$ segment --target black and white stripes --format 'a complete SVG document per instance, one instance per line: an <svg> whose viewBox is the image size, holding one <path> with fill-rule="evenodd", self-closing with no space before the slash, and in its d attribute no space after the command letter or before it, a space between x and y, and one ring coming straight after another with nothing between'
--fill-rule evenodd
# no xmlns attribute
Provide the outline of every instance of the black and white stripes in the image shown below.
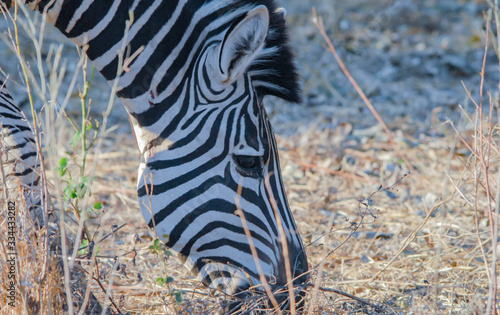
<svg viewBox="0 0 500 315"><path fill-rule="evenodd" d="M259 274L243 227L242 218L234 213L238 209L243 210L263 273L271 284L278 286L288 283L284 259L289 259L293 278L307 271L307 261L302 243L288 205L280 173L277 149L274 136L262 102L265 95L274 95L293 102L299 102L297 78L286 36L284 17L272 0L117 0L110 1L72 0L39 0L36 5L39 11L47 10L47 19L78 45L85 46L86 52L97 68L111 84L118 79L118 94L129 113L143 158L139 167L138 194L141 211L148 224L156 229L158 235L168 235L167 245L180 254L180 258L206 285L223 288L227 293L236 293L260 282ZM124 72L119 61L132 55ZM127 47L127 56L119 56L120 47ZM133 22L127 30L129 13L133 11ZM283 254L284 238L288 248L288 258ZM2 122L10 118L3 115Z"/></svg>
<svg viewBox="0 0 500 315"><path fill-rule="evenodd" d="M1 164L3 168L3 176L5 176L6 192L0 192L2 198L11 191L19 191L20 188L30 208L30 212L42 223L43 215L39 212L41 200L41 193L39 189L40 175L40 158L37 151L33 131L28 123L24 114L15 104L6 87L4 82L0 79L0 153ZM0 180L4 179L0 175Z"/></svg>

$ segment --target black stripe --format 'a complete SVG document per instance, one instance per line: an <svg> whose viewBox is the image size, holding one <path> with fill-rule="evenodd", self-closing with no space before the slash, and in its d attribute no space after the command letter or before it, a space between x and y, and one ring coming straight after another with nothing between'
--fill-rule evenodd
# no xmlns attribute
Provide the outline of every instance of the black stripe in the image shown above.
<svg viewBox="0 0 500 315"><path fill-rule="evenodd" d="M71 19L76 11L81 5L83 0L69 0L67 1L63 1L63 3L60 11L54 26L60 30L63 34L67 35L65 31ZM106 3L110 3L113 1L109 0L111 1L98 1L101 2Z"/></svg>
<svg viewBox="0 0 500 315"><path fill-rule="evenodd" d="M27 141L22 143L17 143L16 145L7 147L9 150L13 150L20 149L24 148L26 145L31 143L31 141ZM26 139L27 138L23 139L26 140Z"/></svg>
<svg viewBox="0 0 500 315"><path fill-rule="evenodd" d="M168 160L161 160L148 162L148 168L153 171L156 170L162 170L177 166L184 164L188 161L192 161L206 153L209 150L216 146L219 134L220 124L214 124L210 131L210 136L202 145L192 152L176 159ZM207 163L197 168L198 174L201 174L203 170L212 168L208 165L214 166L226 158L229 154L228 141L226 141L223 152L219 155ZM227 118L228 122L233 121L236 109L232 109ZM232 131L231 124L228 123L226 134L228 137ZM216 119L217 122L221 122L225 112L221 112ZM169 138L168 137L161 137L163 138Z"/></svg>
<svg viewBox="0 0 500 315"><path fill-rule="evenodd" d="M14 177L18 177L25 176L33 172L33 169L28 167L29 168L27 168L22 172L21 173L17 172L16 172L12 174ZM9 178L9 175L8 176Z"/></svg>
<svg viewBox="0 0 500 315"><path fill-rule="evenodd" d="M174 104L179 101L180 96L183 95L183 89L187 86L189 86L190 80L187 80L182 82L175 90L175 91L164 100L160 103L156 103L149 109L144 112L140 113L133 113L131 114L137 121L140 127L148 127L152 125L160 119L165 112ZM163 130L171 130L167 132L169 134L177 129L177 127L180 121L186 114L189 107L189 92L184 93L185 98L181 107L181 111L173 118L170 124ZM142 89L139 86L138 89Z"/></svg>
<svg viewBox="0 0 500 315"><path fill-rule="evenodd" d="M132 98L142 94L150 88L152 76L156 71L158 66L170 55L172 50L179 42L187 26L177 28L174 26L160 43L155 43L151 41L158 32L171 18L179 2L172 0L162 1L160 6L156 9L147 22L128 44L131 52L135 52L142 46L154 45L159 48L155 49L154 53L150 56L144 68L140 70L127 90L121 92L120 97L128 98ZM108 81L116 76L118 68L118 56L103 68L101 72ZM178 20L189 23L191 17L187 16ZM135 91L134 87L141 85L144 89ZM129 89L134 89L134 94L130 95ZM134 62L129 65L132 67ZM165 41L168 37L168 42Z"/></svg>
<svg viewBox="0 0 500 315"><path fill-rule="evenodd" d="M3 112L1 112L0 115L0 117L5 118L13 119L17 120L21 120L25 117L19 115L15 115Z"/></svg>
<svg viewBox="0 0 500 315"><path fill-rule="evenodd" d="M93 1L86 11L83 13L69 33L64 34L69 38L77 37L82 34L91 30L100 23L109 12L114 3L118 0L110 0L104 1ZM119 7L124 7L125 12L129 10L133 0L119 0L120 1ZM120 12L117 12L120 19L123 25L128 18L128 14L120 14ZM111 19L116 23L115 25L111 24L111 27L114 28L118 27L119 23L115 19ZM121 38L122 34L119 35ZM66 26L69 22L68 20Z"/></svg>
<svg viewBox="0 0 500 315"><path fill-rule="evenodd" d="M209 15L200 20L195 26L190 36L187 40L168 71L158 84L157 91L159 94L163 92L172 81L180 70L186 63L196 43L199 39L199 35L212 23L219 17L223 15L228 9L224 8ZM200 56L201 51L203 50L206 42L209 41L217 35L226 30L230 22L229 22L209 32L199 47L194 56ZM192 62L186 73L192 73L193 63Z"/></svg>
<svg viewBox="0 0 500 315"><path fill-rule="evenodd" d="M193 8L191 4L184 8L180 18L176 22L170 31L160 42L156 44L157 49L152 54L147 61L146 66L142 68L132 82L116 94L123 98L134 98L147 92L151 85L152 78L157 69L168 57L172 55L172 50L178 46L182 38L185 34L185 30L190 26L192 16L197 8ZM222 9L200 20L193 30L188 39L175 59L165 75L158 84L157 93L160 94L165 90L168 85L178 73L181 68L185 66L196 42L198 41L200 33L213 21L223 13L226 9ZM213 31L209 32L197 51L193 56L199 56L204 47L204 42L211 39L217 34L224 30L228 26L225 25ZM195 60L186 69L186 74L191 74ZM114 72L116 74L116 67Z"/></svg>
<svg viewBox="0 0 500 315"><path fill-rule="evenodd" d="M87 44L90 44L87 53L88 56L92 61L104 54L112 47L123 39L126 25L125 21L129 20L129 12L133 3L133 0L123 0L120 4L113 18L102 32ZM134 24L152 4L155 0L144 0L139 3L133 13L134 15ZM154 27L150 29L154 34ZM172 1L162 1L162 3L170 2ZM116 75L116 70L112 78ZM105 1L108 2L112 2L109 0ZM133 52L136 50L130 50Z"/></svg>
<svg viewBox="0 0 500 315"><path fill-rule="evenodd" d="M35 151L31 151L33 152L26 153L20 156L20 160L24 161L29 158L35 156L37 156L37 152Z"/></svg>
<svg viewBox="0 0 500 315"><path fill-rule="evenodd" d="M236 190L238 186L230 176L229 163L226 169L226 178L218 177L211 178L209 182L205 182L193 189L180 196L164 208L155 213L154 218L149 222L149 226L153 227L153 221L158 225L166 218L180 208L184 204L195 198L200 198L204 192L208 191L213 186L219 184L226 186L234 191L236 197ZM233 214L236 209L236 205L221 199L215 198L209 200L205 203L197 207L184 217L184 219L173 228L169 241L168 246L172 247L178 240L183 231L201 214L207 211L216 211ZM247 221L257 226L264 231L269 230L265 223L266 221L271 229L271 233L278 235L277 229L274 225L275 221L272 209L267 209L265 204L262 199L262 196L257 195L255 191L243 187L241 195L243 199L254 203L257 208L262 210L258 213L245 213ZM152 193L156 194L157 190L157 185Z"/></svg>
<svg viewBox="0 0 500 315"><path fill-rule="evenodd" d="M18 106L16 106L13 102L13 98L8 94L4 92L3 92L1 93L0 94L0 100L1 98L3 102L0 103L0 106L6 108L7 108L12 111L14 111L21 112L21 111ZM12 109L13 108L15 109Z"/></svg>
<svg viewBox="0 0 500 315"><path fill-rule="evenodd" d="M2 124L3 128L10 128L10 134L13 135L19 133L19 132L28 131L32 132L30 128L28 126L16 125L6 124Z"/></svg>
<svg viewBox="0 0 500 315"><path fill-rule="evenodd" d="M198 95L196 95L196 104L206 103L211 99L205 95L202 90L202 84L205 84L210 93L214 95L218 95L222 93L228 89L221 88L223 89L216 91L213 89L211 84L212 78L209 77L207 67L207 61L206 63L207 56L206 51L221 42L219 41L213 41L206 44L204 48L200 53L200 56L205 56L205 58L198 58L195 65L196 69L202 68L202 77L203 81L201 83L198 75L195 76L194 84L197 88L198 94L206 100L201 102Z"/></svg>
<svg viewBox="0 0 500 315"><path fill-rule="evenodd" d="M171 234L169 236L169 240L166 245L169 247L174 247L184 232L200 215L204 215L210 212L215 212L212 214L223 218L225 215L235 215L234 213L237 209L235 204L222 199L214 198L195 208L187 214L184 217L172 230ZM255 214L247 212L245 214L246 220L256 226L263 231L267 231L268 229L264 221ZM242 227L233 226L237 233L244 235L245 233ZM259 237L252 232L253 237L261 239L262 236L271 239L273 238L269 235L263 235ZM207 226L217 227L210 222L206 222ZM158 217L158 219L163 216L164 212L162 211ZM158 225L160 221L158 222L155 214L155 221ZM229 224L226 221L225 223L229 228ZM174 209L171 213L178 209ZM263 242L268 244L269 242Z"/></svg>
<svg viewBox="0 0 500 315"><path fill-rule="evenodd" d="M184 257L180 259L184 262L191 252L192 247L197 240L213 231L218 228L222 228L229 231L236 233L240 233L244 232L240 226L236 226L229 224L225 221L220 221L216 220L209 223L202 227L198 233L192 237L190 239L180 251L181 257L184 256ZM262 243L269 248L273 248L272 244L269 240L269 236L262 235L258 234L254 231L250 231L252 238Z"/></svg>
<svg viewBox="0 0 500 315"><path fill-rule="evenodd" d="M178 149L193 142L195 139L200 137L200 134L202 130L205 126L207 120L210 118L211 114L217 110L217 108L214 108L208 112L197 125L196 128L185 137L177 141L170 146L169 149L170 150ZM216 119L214 124L216 124L221 121L217 119ZM198 116L192 115L194 116L190 118L195 118ZM219 117L217 118L219 118L223 115L219 115ZM212 130L214 129L213 127Z"/></svg>
<svg viewBox="0 0 500 315"><path fill-rule="evenodd" d="M175 8L178 4L178 0L173 4L173 0L168 0L161 3L146 23L128 44L131 52L135 52L142 46L151 46L153 45L161 47L155 50L154 55L157 51L166 52L153 60L151 55L144 68L139 72L134 80L133 84L129 85L129 88L134 90L133 96L127 95L127 91L119 91L124 93L117 95L126 98L131 98L142 94L150 87L152 76L156 71L158 66L169 56L175 43L180 43L175 41L168 43L170 45L164 47L165 43L155 43L151 41L158 32L171 18ZM118 56L101 70L101 72L107 80L115 78L118 68ZM139 85L144 86L144 90L135 90L134 87ZM183 35L182 31L177 31L175 35ZM172 36L169 32L166 37ZM184 30L187 28L182 28L179 30ZM133 66L134 62L129 65Z"/></svg>
<svg viewBox="0 0 500 315"><path fill-rule="evenodd" d="M192 125L197 118L202 114L205 113L206 109L203 109L199 111L194 113L181 127L181 130L185 130ZM207 115L209 115L208 113Z"/></svg>
<svg viewBox="0 0 500 315"><path fill-rule="evenodd" d="M202 257L197 260L194 264L192 271L193 273L197 274L201 268L212 261L221 263L225 264L242 269L252 277L259 279L259 275L246 267L242 265L238 262L234 260L229 257L213 256L208 256L206 257ZM232 275L225 272L217 271L210 273L211 279L222 278L220 277L228 278L232 278ZM209 285L213 280L208 282ZM218 274L223 274L219 277ZM215 277L212 276L215 275Z"/></svg>
<svg viewBox="0 0 500 315"><path fill-rule="evenodd" d="M247 111L244 117L245 121L245 126L244 137L247 145L248 145L252 148L257 151L260 149L260 143L261 141L265 149L267 146L267 137L261 137L258 128L255 124L250 117L257 117L257 124L260 123L260 118L262 115L258 109L257 100L253 99L251 104L244 107ZM245 76L246 87L250 86L250 84L247 77ZM253 110L253 113L249 111Z"/></svg>
<svg viewBox="0 0 500 315"><path fill-rule="evenodd" d="M208 287L215 279L222 278L232 278L233 275L229 272L224 270L225 271L213 271L209 273L202 279L202 283L206 286ZM198 265L191 270L193 274L198 274L199 270ZM200 268L203 267L203 263L200 267Z"/></svg>
<svg viewBox="0 0 500 315"><path fill-rule="evenodd" d="M202 252L210 250L217 249L224 246L228 246L239 251L252 255L252 253L248 242L243 243L234 241L235 240L230 240L226 238L216 239L214 241L204 244L198 248L197 252L202 254ZM273 260L258 247L254 247L257 252L257 255L260 261L269 264L273 264ZM240 232L244 232L242 229Z"/></svg>
<svg viewBox="0 0 500 315"><path fill-rule="evenodd" d="M176 187L191 180L201 174L215 167L227 158L229 151L228 147L224 145L224 150L217 156L213 157L205 163L200 165L196 168L172 180L166 181L163 184L154 184L154 190L152 190L151 184L147 184L149 192L153 191L153 195L158 195L163 193L173 187ZM149 162L147 165L149 170L153 171L158 170L166 170L173 167L185 164L188 161L192 161L201 156L208 150L214 148L218 138L218 127L215 123L210 134L210 136L206 142L200 147L188 154L179 158L170 160L161 160ZM139 197L142 197L146 195L146 188L143 186L137 189ZM235 113L233 111L230 115Z"/></svg>

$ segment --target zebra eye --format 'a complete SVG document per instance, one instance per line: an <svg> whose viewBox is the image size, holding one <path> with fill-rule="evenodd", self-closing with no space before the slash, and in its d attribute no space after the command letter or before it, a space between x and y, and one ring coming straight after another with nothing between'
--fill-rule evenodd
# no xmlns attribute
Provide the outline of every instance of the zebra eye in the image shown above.
<svg viewBox="0 0 500 315"><path fill-rule="evenodd" d="M255 178L261 175L261 156L233 155L233 158L236 164L236 169L241 175Z"/></svg>
<svg viewBox="0 0 500 315"><path fill-rule="evenodd" d="M247 156L236 156L236 160L237 160L239 166L245 169L252 169L256 167L257 165L257 157Z"/></svg>

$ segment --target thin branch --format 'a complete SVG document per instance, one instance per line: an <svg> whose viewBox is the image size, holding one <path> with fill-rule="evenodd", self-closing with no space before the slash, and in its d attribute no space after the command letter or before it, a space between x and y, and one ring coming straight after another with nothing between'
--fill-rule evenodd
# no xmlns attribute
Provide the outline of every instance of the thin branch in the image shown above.
<svg viewBox="0 0 500 315"><path fill-rule="evenodd" d="M326 33L323 22L321 17L317 16L315 9L313 7L313 22L316 26L320 32L327 44L330 52L331 52L344 73L373 115L382 127L384 130L390 142L394 147L398 154L405 162L411 172L415 171L414 170L411 164L405 155L399 150L389 129L383 120L379 115L371 103L350 73L347 69L345 65L338 54L333 44Z"/></svg>

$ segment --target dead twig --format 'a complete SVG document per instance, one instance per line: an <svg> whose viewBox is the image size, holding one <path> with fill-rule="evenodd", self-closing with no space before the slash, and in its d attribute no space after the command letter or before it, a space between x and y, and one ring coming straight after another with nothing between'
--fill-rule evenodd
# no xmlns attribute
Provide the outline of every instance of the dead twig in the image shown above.
<svg viewBox="0 0 500 315"><path fill-rule="evenodd" d="M369 306L373 308L379 312L384 312L385 310L384 308L378 305L376 305L372 303L367 300L360 298L350 294L337 289L331 288L322 287L318 287L318 290L325 292L329 292L338 294L344 296L361 303ZM304 286L308 287L312 287L315 285L311 284L306 284Z"/></svg>
<svg viewBox="0 0 500 315"><path fill-rule="evenodd" d="M366 105L372 113L384 130L390 142L398 153L398 154L405 162L411 172L415 171L414 170L411 164L405 155L399 150L389 129L383 120L377 112L371 103L350 73L347 69L345 65L338 54L333 44L327 35L324 26L323 22L321 17L317 16L315 9L313 7L313 22L320 32L327 44L329 50L333 55L339 65L346 76L358 93L363 100Z"/></svg>

